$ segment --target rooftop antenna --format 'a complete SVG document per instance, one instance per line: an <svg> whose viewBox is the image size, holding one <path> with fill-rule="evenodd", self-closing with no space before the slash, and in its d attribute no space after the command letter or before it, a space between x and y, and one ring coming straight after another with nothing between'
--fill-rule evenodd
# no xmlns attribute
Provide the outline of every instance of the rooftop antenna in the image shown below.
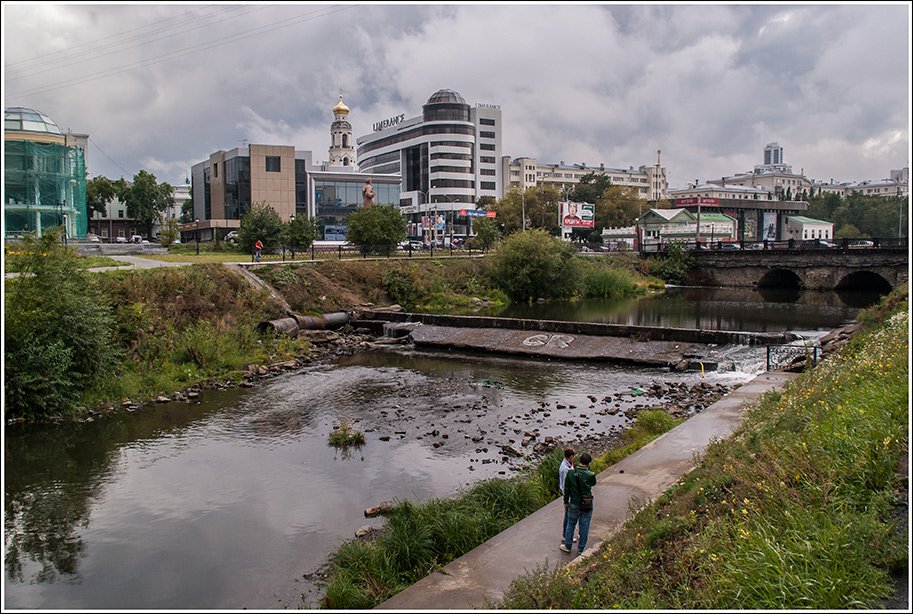
<svg viewBox="0 0 913 614"><path fill-rule="evenodd" d="M245 138L240 141L242 145L242 147L247 147L248 145L248 139Z"/></svg>

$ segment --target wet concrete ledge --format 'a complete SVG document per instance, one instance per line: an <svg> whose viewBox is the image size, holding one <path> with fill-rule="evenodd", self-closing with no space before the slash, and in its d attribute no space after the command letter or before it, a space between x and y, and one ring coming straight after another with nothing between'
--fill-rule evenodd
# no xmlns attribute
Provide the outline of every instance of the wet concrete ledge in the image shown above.
<svg viewBox="0 0 913 614"><path fill-rule="evenodd" d="M702 330L585 322L507 318L480 316L462 316L380 311L362 311L358 317L363 320L379 320L389 322L419 322L428 325L465 328L518 330L594 336L629 337L641 341L673 341L698 344L737 345L757 345L780 344L799 339L796 335L786 332L759 332Z"/></svg>

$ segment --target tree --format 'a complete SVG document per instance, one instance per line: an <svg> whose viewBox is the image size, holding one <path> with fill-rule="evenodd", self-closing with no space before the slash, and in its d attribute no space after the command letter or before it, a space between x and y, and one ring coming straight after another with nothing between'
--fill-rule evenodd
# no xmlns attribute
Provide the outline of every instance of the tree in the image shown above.
<svg viewBox="0 0 913 614"><path fill-rule="evenodd" d="M5 305L5 412L12 417L45 417L63 414L74 409L80 394L108 374L118 355L112 339L114 318L106 297L99 289L96 276L78 267L78 256L60 245L60 229L46 229L41 238L36 240L33 235L26 235L22 243L22 276L6 282Z"/></svg>
<svg viewBox="0 0 913 614"><path fill-rule="evenodd" d="M490 210L494 210L497 214L497 223L503 236L507 236L521 229L521 211L523 206L521 193L516 191L511 191L493 205Z"/></svg>
<svg viewBox="0 0 913 614"><path fill-rule="evenodd" d="M491 257L490 272L497 285L513 300L527 302L540 298L564 298L574 296L578 290L581 270L576 261L576 251L573 246L550 235L542 228L515 233L501 242Z"/></svg>
<svg viewBox="0 0 913 614"><path fill-rule="evenodd" d="M487 195L481 197L477 200L476 205L477 209L489 210L496 204L497 200L495 197Z"/></svg>
<svg viewBox="0 0 913 614"><path fill-rule="evenodd" d="M178 238L179 232L177 222L173 219L168 219L163 226L159 235L159 240L161 245L167 247L171 245Z"/></svg>
<svg viewBox="0 0 913 614"><path fill-rule="evenodd" d="M120 197L126 204L127 215L145 226L147 236L151 236L153 224L159 220L166 209L174 204L173 189L171 185L165 182L159 184L154 175L144 169L135 175L132 183L122 189Z"/></svg>
<svg viewBox="0 0 913 614"><path fill-rule="evenodd" d="M407 227L406 222L396 205L374 205L376 206L359 208L348 217L347 222L348 227L347 234L348 241L361 247L363 252L376 251L380 253L388 253L394 249L397 244L407 238Z"/></svg>
<svg viewBox="0 0 913 614"><path fill-rule="evenodd" d="M613 185L610 176L590 172L582 177L570 195L570 199L576 202L583 202L596 203L609 187Z"/></svg>
<svg viewBox="0 0 913 614"><path fill-rule="evenodd" d="M103 176L99 176L89 180L86 185L87 211L90 218L95 211L104 216L105 216L107 203L114 199L118 194L116 184L109 179Z"/></svg>
<svg viewBox="0 0 913 614"><path fill-rule="evenodd" d="M639 197L636 190L630 187L611 185L595 200L596 210L595 228L600 229L604 227L619 227L628 226L634 223L641 211L644 203Z"/></svg>
<svg viewBox="0 0 913 614"><path fill-rule="evenodd" d="M192 189L187 200L182 204L180 216L180 221L183 223L187 223L191 222L194 218L193 213L193 200Z"/></svg>
<svg viewBox="0 0 913 614"><path fill-rule="evenodd" d="M318 237L319 229L316 218L309 218L303 215L297 217L289 222L284 228L284 241L287 247L292 251L305 250L309 249L314 240Z"/></svg>
<svg viewBox="0 0 913 614"><path fill-rule="evenodd" d="M834 238L869 238L869 235L865 234L852 224L843 224L834 234Z"/></svg>
<svg viewBox="0 0 913 614"><path fill-rule="evenodd" d="M251 208L241 220L237 234L239 243L243 251L253 253L254 245L258 240L262 242L265 254L278 249L282 246L284 225L275 209L268 204L262 202L253 204Z"/></svg>
<svg viewBox="0 0 913 614"><path fill-rule="evenodd" d="M470 243L474 248L487 249L499 241L501 237L501 234L495 219L489 218L478 218L473 221L473 229L475 236L470 239Z"/></svg>

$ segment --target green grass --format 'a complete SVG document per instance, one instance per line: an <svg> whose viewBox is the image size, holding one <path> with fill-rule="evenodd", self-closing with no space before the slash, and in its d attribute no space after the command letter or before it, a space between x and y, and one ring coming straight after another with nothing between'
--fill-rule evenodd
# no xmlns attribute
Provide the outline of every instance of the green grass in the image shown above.
<svg viewBox="0 0 913 614"><path fill-rule="evenodd" d="M890 572L908 566L907 542L894 528L893 508L901 499L899 470L908 460L908 318L905 287L880 308L859 318L873 327L852 341L843 351L798 377L782 394L769 393L747 412L744 425L731 437L711 444L697 469L647 507L632 516L620 532L583 565L556 572L540 569L516 581L500 605L505 608L612 609L842 609L879 607L879 600L893 594Z"/></svg>
<svg viewBox="0 0 913 614"><path fill-rule="evenodd" d="M381 536L373 542L346 542L332 558L331 575L322 605L334 609L364 609L374 607L438 568L463 555L558 497L558 468L563 458L563 450L559 448L549 453L522 477L513 479L491 479L478 484L450 499L433 499L420 503L400 502L389 517ZM678 422L661 410L641 412L621 453L603 455L592 463L607 463L608 458L619 459L641 447Z"/></svg>
<svg viewBox="0 0 913 614"><path fill-rule="evenodd" d="M332 430L329 436L329 445L338 448L356 447L364 445L366 440L363 432L357 430L349 418L341 418L338 426Z"/></svg>
<svg viewBox="0 0 913 614"><path fill-rule="evenodd" d="M85 269L99 267L113 267L130 266L129 263L122 262L108 257L95 255L87 256L76 254L75 249L69 249L76 258L75 265L79 268ZM23 254L21 250L21 246L15 245L8 245L5 250L4 269L6 273L21 271L21 263Z"/></svg>

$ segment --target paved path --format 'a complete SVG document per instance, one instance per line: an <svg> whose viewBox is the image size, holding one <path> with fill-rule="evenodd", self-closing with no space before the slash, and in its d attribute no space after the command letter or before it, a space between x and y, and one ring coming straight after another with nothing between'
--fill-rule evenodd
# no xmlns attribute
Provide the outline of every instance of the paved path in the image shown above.
<svg viewBox="0 0 913 614"><path fill-rule="evenodd" d="M732 433L740 422L743 407L769 390L781 388L797 374L781 372L768 372L760 375L698 414L598 475L594 493L595 503L587 549L582 556L591 555L603 541L612 536L626 519L632 499L644 503L654 499L694 467L695 454L701 454L712 439L722 439ZM428 610L484 608L487 603L499 601L514 579L544 564L551 566L564 565L574 559L559 550L563 504L557 499L473 550L378 606L383 609Z"/></svg>

